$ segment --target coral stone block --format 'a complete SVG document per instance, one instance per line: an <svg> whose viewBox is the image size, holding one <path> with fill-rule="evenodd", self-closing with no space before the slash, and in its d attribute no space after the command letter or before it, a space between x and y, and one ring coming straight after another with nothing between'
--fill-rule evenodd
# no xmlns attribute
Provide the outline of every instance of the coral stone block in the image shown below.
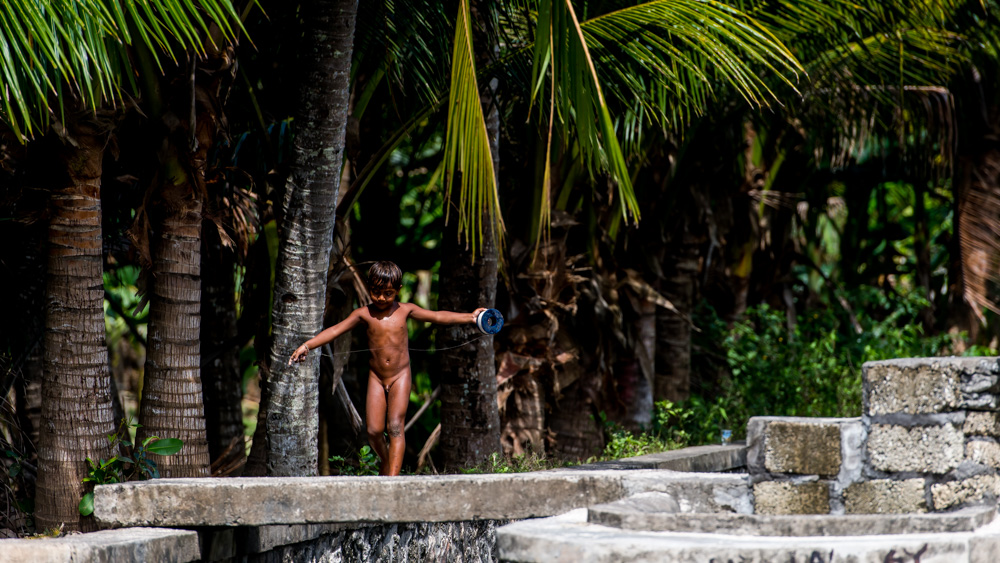
<svg viewBox="0 0 1000 563"><path fill-rule="evenodd" d="M841 451L840 426L834 423L810 423L775 421L768 425L765 434L765 467L769 472L811 475L835 475L839 472L842 458Z"/></svg>
<svg viewBox="0 0 1000 563"><path fill-rule="evenodd" d="M755 513L772 515L789 514L826 514L830 512L829 486L828 482L822 481L795 483L788 481L767 481L753 485Z"/></svg>
<svg viewBox="0 0 1000 563"><path fill-rule="evenodd" d="M911 513L926 512L927 508L925 497L925 480L919 479L894 480L882 479L856 483L849 486L844 490L845 510L847 514Z"/></svg>
<svg viewBox="0 0 1000 563"><path fill-rule="evenodd" d="M867 444L868 457L871 465L876 470L890 472L904 472L908 471L938 474L946 473L959 465L964 458L965 450L964 435L959 427L951 424L907 427L894 425L873 424L868 435Z"/></svg>
<svg viewBox="0 0 1000 563"><path fill-rule="evenodd" d="M1000 395L1000 368L996 358L952 357L948 358L915 358L868 362L863 365L864 394L863 401L863 411L866 415L873 416L901 413L908 414L928 414L948 412L964 409L976 409L991 410L997 408Z"/></svg>
<svg viewBox="0 0 1000 563"><path fill-rule="evenodd" d="M931 494L935 510L941 510L968 503L975 503L985 500L995 499L1000 491L1000 476L994 475L979 475L967 479L932 485Z"/></svg>

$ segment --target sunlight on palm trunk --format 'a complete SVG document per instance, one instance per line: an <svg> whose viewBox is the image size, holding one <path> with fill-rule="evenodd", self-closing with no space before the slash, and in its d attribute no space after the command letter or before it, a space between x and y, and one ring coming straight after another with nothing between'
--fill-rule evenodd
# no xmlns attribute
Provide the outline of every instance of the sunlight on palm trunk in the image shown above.
<svg viewBox="0 0 1000 563"><path fill-rule="evenodd" d="M171 456L154 456L163 477L205 477L210 473L200 370L201 244L201 216L202 202L189 185L163 187L165 192L176 192L163 199L169 200L168 211L158 228L159 240L154 243L152 272L153 276L148 329L148 345L143 382L138 439L149 436L180 439L185 443L180 452Z"/></svg>
<svg viewBox="0 0 1000 563"><path fill-rule="evenodd" d="M304 71L297 111L293 163L286 183L281 226L281 242L275 276L273 311L273 338L267 363L262 371L262 400L246 475L311 476L317 473L319 354L311 354L306 362L289 367L288 359L295 349L322 329L327 276L340 180L348 108L349 80L357 2L350 0L315 1L305 7L302 62Z"/></svg>
<svg viewBox="0 0 1000 563"><path fill-rule="evenodd" d="M69 126L72 140L66 139L60 155L67 168L67 186L52 191L50 224L44 369L42 387L42 427L38 452L38 476L36 498L36 527L40 530L64 525L67 531L96 529L93 519L79 516L78 504L84 492L83 478L87 475L86 457L108 459L110 451L106 436L114 431L108 352L105 337L102 279L103 273L100 193L102 161L110 127L106 122L88 120Z"/></svg>

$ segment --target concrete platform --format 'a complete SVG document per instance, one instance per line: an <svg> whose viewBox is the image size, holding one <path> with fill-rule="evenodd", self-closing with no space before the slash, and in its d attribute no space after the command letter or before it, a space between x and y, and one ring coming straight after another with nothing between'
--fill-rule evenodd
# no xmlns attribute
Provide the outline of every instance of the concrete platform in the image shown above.
<svg viewBox="0 0 1000 563"><path fill-rule="evenodd" d="M719 513L680 513L675 498L663 493L643 493L608 504L593 506L588 509L588 523L628 530L708 533L747 536L851 536L972 532L992 522L997 514L994 507L969 508L950 513L924 514L826 515L774 515Z"/></svg>
<svg viewBox="0 0 1000 563"><path fill-rule="evenodd" d="M816 563L883 563L887 562L954 563L994 563L1000 560L1000 521L995 521L972 532L889 535L802 537L754 537L718 534L634 531L588 523L586 509L579 509L561 516L509 524L496 531L500 561L535 562L656 562L693 563L737 561L741 563L801 562Z"/></svg>
<svg viewBox="0 0 1000 563"><path fill-rule="evenodd" d="M84 534L74 534L58 538L28 539L11 539L0 541L0 563L54 563L123 562L138 561L184 563L201 559L198 534L193 531L153 528L125 528L127 529L107 530Z"/></svg>
<svg viewBox="0 0 1000 563"><path fill-rule="evenodd" d="M661 492L673 495L686 512L752 512L747 476L728 474L704 474L651 470L620 471L580 470L559 470L516 474L379 477L158 479L149 481L99 486L95 488L95 518L104 525L115 527L138 526L189 527L218 526L250 526L344 522L437 522L479 520L510 520L549 516L588 506L606 503L641 492Z"/></svg>

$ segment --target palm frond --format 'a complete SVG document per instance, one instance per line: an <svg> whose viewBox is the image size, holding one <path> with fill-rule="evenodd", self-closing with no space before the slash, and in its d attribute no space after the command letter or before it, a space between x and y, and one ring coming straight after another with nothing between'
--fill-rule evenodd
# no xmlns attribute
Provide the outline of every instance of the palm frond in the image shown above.
<svg viewBox="0 0 1000 563"><path fill-rule="evenodd" d="M777 98L769 85L771 77L794 89L794 79L804 69L790 51L771 30L735 8L713 1L689 0L660 0L622 9L588 20L583 27L594 56L601 62L608 79L628 86L627 93L644 92L641 102L652 117L684 124L686 111L703 114L718 88L730 87L751 106L765 106Z"/></svg>
<svg viewBox="0 0 1000 563"><path fill-rule="evenodd" d="M459 233L466 235L466 244L471 244L472 254L476 255L476 247L482 245L485 229L492 229L498 247L502 247L503 226L500 212L495 174L488 135L479 93L472 42L472 29L469 11L468 0L461 0L455 28L455 37L452 61L451 84L448 107L448 120L444 155L448 200L458 178L459 197L458 210ZM446 213L446 222L451 214L450 206Z"/></svg>
<svg viewBox="0 0 1000 563"><path fill-rule="evenodd" d="M554 0L541 3L537 22L532 77L532 101L541 90L547 72L552 72L552 86L549 91L551 105L561 121L574 130L584 164L589 171L607 170L617 183L624 217L638 219L639 210L625 160L615 132L615 127L601 88L601 84L583 32L570 0ZM550 177L550 172L546 169L546 176Z"/></svg>
<svg viewBox="0 0 1000 563"><path fill-rule="evenodd" d="M144 2L121 2L117 0L54 0L47 2L32 0L8 0L0 4L0 81L3 85L3 102L0 106L0 120L7 124L21 140L30 138L47 127L51 113L62 113L73 103L93 111L103 104L121 103L123 89L133 81L127 48L134 43L133 31L154 56L165 55L175 60L178 49L203 54L206 41L212 41L208 32L211 22L218 26L227 40L232 40L242 24L230 0L203 0L179 2L175 0L151 0Z"/></svg>
<svg viewBox="0 0 1000 563"><path fill-rule="evenodd" d="M720 89L730 88L751 105L761 107L778 99L769 83L774 79L792 88L803 66L770 30L733 7L710 0L656 0L622 8L578 23L569 0L540 2L534 55L533 100L544 85L543 75L550 67L555 77L557 111L560 119L572 123L588 170L608 170L618 184L624 218L638 217L638 207L632 190L618 136L633 146L639 145L642 130L648 122L678 128L693 117L704 113ZM622 117L615 123L602 92L602 83L615 85L610 90Z"/></svg>

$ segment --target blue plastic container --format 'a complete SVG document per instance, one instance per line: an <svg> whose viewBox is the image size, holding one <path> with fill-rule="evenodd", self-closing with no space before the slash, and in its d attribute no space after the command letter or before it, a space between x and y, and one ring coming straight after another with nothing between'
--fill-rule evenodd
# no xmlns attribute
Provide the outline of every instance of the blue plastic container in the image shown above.
<svg viewBox="0 0 1000 563"><path fill-rule="evenodd" d="M484 334L495 334L499 332L503 326L504 320L502 315L497 309L488 309L478 314L476 320L476 327Z"/></svg>

